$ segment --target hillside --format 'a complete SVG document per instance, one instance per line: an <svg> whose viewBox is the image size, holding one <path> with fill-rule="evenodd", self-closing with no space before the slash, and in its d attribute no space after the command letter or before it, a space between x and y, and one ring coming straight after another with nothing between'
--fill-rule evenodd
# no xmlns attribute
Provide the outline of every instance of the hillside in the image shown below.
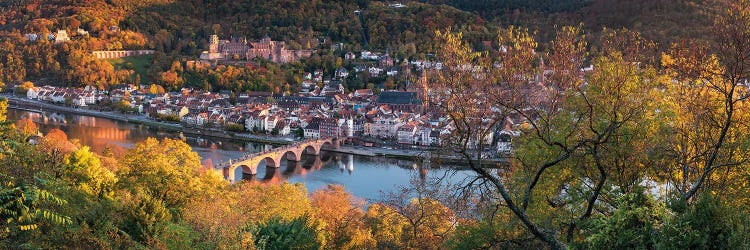
<svg viewBox="0 0 750 250"><path fill-rule="evenodd" d="M539 0L531 1L509 0L501 1L437 0L407 1L404 8L390 8L387 2L363 0L329 1L299 1L285 0L263 1L176 0L11 0L0 5L0 31L35 32L47 32L62 28L72 31L79 26L95 34L106 33L109 27L114 26L146 35L151 41L147 46L168 52L175 51L180 54L196 55L205 48L208 37L215 33L223 37L242 37L257 39L267 35L276 40L284 40L293 48L315 47L315 42L340 42L351 45L377 49L408 50L411 46L422 52L431 52L432 30L451 27L455 31L463 31L473 45L485 40L493 40L495 31L500 27L511 25L523 26L538 31L539 38L544 41L551 40L556 26L582 24L595 35L602 27L631 29L643 33L645 37L659 42L663 47L689 37L703 37L710 24L706 17L707 2L695 0L658 0L654 1L634 0L567 0L561 1ZM361 21L355 12L359 10L363 13ZM365 45L364 32L370 37Z"/></svg>
<svg viewBox="0 0 750 250"><path fill-rule="evenodd" d="M0 81L14 83L26 80L51 79L67 85L96 85L106 87L136 80L135 71L92 59L87 53L96 50L151 49L158 51L146 76L141 74L142 81L152 79L161 84L162 73L174 68L175 63L194 59L208 47L208 38L215 33L223 39L242 37L251 40L266 36L283 41L292 49L319 48L320 57L296 68L312 69L323 64L333 65L338 55L326 50L334 43L344 43L344 52L365 49L387 52L397 58L423 58L438 51L434 46L434 30L449 29L464 33L464 38L477 49L484 49L483 41L496 41L497 30L510 25L523 26L535 31L542 48L553 38L557 27L582 23L595 47L601 27L633 29L642 32L646 38L655 40L663 50L671 44L691 37L702 38L710 24L703 11L705 4L696 0L658 1L631 0L623 1L608 0L524 1L482 1L448 0L406 1L400 6L391 6L389 2L362 0L330 1L302 1L284 0L260 1L183 0L11 0L0 4L0 42L4 44L0 58ZM60 45L44 42L27 44L22 36L27 33L50 34L64 28L72 39L71 43ZM276 69L276 78L294 79L294 75ZM78 28L88 31L90 36L77 35ZM198 78L194 86L206 86L205 82ZM254 89L275 89L255 84Z"/></svg>
<svg viewBox="0 0 750 250"><path fill-rule="evenodd" d="M405 44L416 42L420 46L432 41L432 30L450 28L459 31L465 31L468 36L477 40L490 38L494 28L476 15L447 6L437 6L412 2L404 8L393 9L383 2L362 0L336 1L296 1L286 0L264 1L247 1L191 0L179 1L157 0L136 1L130 0L19 0L2 7L0 14L0 30L24 32L48 32L63 28L73 31L80 26L96 35L112 26L118 26L124 30L136 31L149 36L153 40L152 47L168 52L174 50L184 54L198 54L210 36L215 33L223 37L246 37L250 39L258 39L267 35L276 40L286 40L293 49L314 46L313 41L329 41L364 46L362 23L354 11L362 11L370 47L377 49L397 49Z"/></svg>
<svg viewBox="0 0 750 250"><path fill-rule="evenodd" d="M421 57L436 50L431 47L434 29L450 29L463 32L474 44L493 39L498 28L474 14L443 5L438 6L413 2L402 8L392 8L385 2L360 0L354 1L301 1L279 0L272 1L168 0L17 0L0 5L0 42L4 43L0 57L0 81L14 83L26 80L55 79L62 84L75 86L95 84L103 88L132 81L136 78L134 70L113 66L109 62L97 61L87 54L92 50L153 49L157 51L147 76L141 76L143 80L151 78L159 82L161 73L170 70L175 62L195 59L207 46L208 38L216 33L223 39L233 37L245 37L250 40L266 36L283 41L292 49L327 48L333 43L343 43L346 51L365 49L388 51L399 58ZM66 30L71 39L70 43L56 44L45 41L30 43L22 36L32 33L45 37L61 29ZM335 59L324 49L321 56L327 62ZM78 34L78 28L85 30L89 35ZM262 90L269 87L257 86Z"/></svg>
<svg viewBox="0 0 750 250"><path fill-rule="evenodd" d="M526 26L539 31L539 36L544 40L551 40L554 32L555 26L583 24L591 33L596 34L604 27L617 29L625 28L640 32L647 38L656 41L663 48L668 47L670 43L678 42L687 38L705 38L711 23L707 17L706 11L712 9L711 1L687 0L564 0L560 1L540 0L523 1L519 0L503 0L499 1L487 0L427 0L426 3L451 5L459 9L474 13L501 26L512 25Z"/></svg>

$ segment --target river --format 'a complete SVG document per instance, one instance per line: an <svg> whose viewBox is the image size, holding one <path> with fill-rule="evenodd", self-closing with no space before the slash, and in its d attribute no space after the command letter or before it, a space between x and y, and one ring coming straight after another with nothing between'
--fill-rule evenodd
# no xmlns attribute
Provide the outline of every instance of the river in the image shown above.
<svg viewBox="0 0 750 250"><path fill-rule="evenodd" d="M369 157L337 153L324 153L317 159L313 156L303 156L301 167L287 168L286 163L282 163L279 169L259 167L257 176L244 176L252 181L304 183L310 192L326 187L330 184L338 184L343 186L354 195L370 201L381 200L382 194L397 192L403 187L408 187L412 181L421 182L441 178L444 184L461 181L471 175L470 171L445 168L431 168L415 161L390 159L381 157ZM74 139L100 153L108 146L117 154L121 154L138 142L150 137L161 138L183 138L201 157L204 164L223 162L229 159L238 158L244 154L261 151L274 146L265 144L249 142L240 142L206 138L185 137L178 133L162 131L148 126L117 121L105 118L48 112L42 113L8 109L8 119L13 121L24 118L31 118L43 133L56 127L67 133L69 139ZM241 176L241 168L236 176Z"/></svg>

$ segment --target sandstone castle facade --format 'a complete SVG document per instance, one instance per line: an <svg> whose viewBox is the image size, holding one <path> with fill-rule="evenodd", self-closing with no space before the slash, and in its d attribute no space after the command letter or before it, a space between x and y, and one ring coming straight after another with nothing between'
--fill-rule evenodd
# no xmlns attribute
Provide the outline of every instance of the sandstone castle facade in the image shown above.
<svg viewBox="0 0 750 250"><path fill-rule="evenodd" d="M255 42L249 42L245 39L233 38L229 40L219 40L217 35L212 35L209 42L209 51L204 51L201 55L201 60L223 60L240 59L251 60L255 58L262 58L275 63L289 63L294 62L312 55L313 50L290 50L285 47L285 42L281 41L273 41L267 36L259 41Z"/></svg>

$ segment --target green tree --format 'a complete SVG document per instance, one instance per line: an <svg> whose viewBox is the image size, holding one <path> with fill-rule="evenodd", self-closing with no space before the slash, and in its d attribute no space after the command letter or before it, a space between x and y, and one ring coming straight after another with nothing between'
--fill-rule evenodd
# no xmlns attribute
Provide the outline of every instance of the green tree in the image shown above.
<svg viewBox="0 0 750 250"><path fill-rule="evenodd" d="M5 236L2 238L11 237L20 237L21 232L35 230L39 229L41 224L56 225L64 225L72 223L71 219L52 210L50 206L58 206L66 204L66 201L59 198L49 192L31 183L16 185L13 180L8 180L4 178L0 195L0 216L3 222L0 228Z"/></svg>
<svg viewBox="0 0 750 250"><path fill-rule="evenodd" d="M267 222L260 225L254 235L256 246L261 249L322 249L322 243L318 236L314 225L305 217L299 217L288 221L284 221L279 218L274 218Z"/></svg>
<svg viewBox="0 0 750 250"><path fill-rule="evenodd" d="M731 204L714 195L708 194L702 194L697 202L692 206L686 207L682 204L675 204L678 213L664 224L659 231L656 248L661 249L746 249L750 246L748 226L748 214L743 210L739 210L735 207L727 206Z"/></svg>
<svg viewBox="0 0 750 250"><path fill-rule="evenodd" d="M245 132L245 128L243 125L237 124L227 124L225 127L226 130L229 131L236 132L240 133Z"/></svg>
<svg viewBox="0 0 750 250"><path fill-rule="evenodd" d="M657 229L663 222L668 214L665 206L646 193L643 188L639 188L636 192L620 195L615 203L617 208L611 215L598 215L590 221L583 225L585 231L591 232L586 238L586 245L580 247L587 249L600 249L604 248L625 249L654 249L659 239L657 235Z"/></svg>
<svg viewBox="0 0 750 250"><path fill-rule="evenodd" d="M99 157L90 151L89 147L85 146L71 153L68 158L68 164L69 168L67 172L71 179L71 182L79 188L83 192L92 196L111 196L115 185L117 181L116 175L102 166Z"/></svg>
<svg viewBox="0 0 750 250"><path fill-rule="evenodd" d="M160 236L167 226L171 218L171 214L164 202L158 199L145 194L138 194L133 197L124 201L124 211L126 216L124 222L123 229L135 239L141 242L146 243Z"/></svg>

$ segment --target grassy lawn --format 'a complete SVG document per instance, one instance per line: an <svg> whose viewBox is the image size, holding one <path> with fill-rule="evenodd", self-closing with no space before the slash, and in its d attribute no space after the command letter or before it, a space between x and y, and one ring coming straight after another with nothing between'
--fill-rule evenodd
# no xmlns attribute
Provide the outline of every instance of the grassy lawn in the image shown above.
<svg viewBox="0 0 750 250"><path fill-rule="evenodd" d="M153 60L153 55L143 55L139 56L135 56L112 59L106 60L111 63L116 69L131 68L135 71L135 74L140 74L141 80L141 84L147 84L151 82L151 80L147 73L148 70Z"/></svg>

